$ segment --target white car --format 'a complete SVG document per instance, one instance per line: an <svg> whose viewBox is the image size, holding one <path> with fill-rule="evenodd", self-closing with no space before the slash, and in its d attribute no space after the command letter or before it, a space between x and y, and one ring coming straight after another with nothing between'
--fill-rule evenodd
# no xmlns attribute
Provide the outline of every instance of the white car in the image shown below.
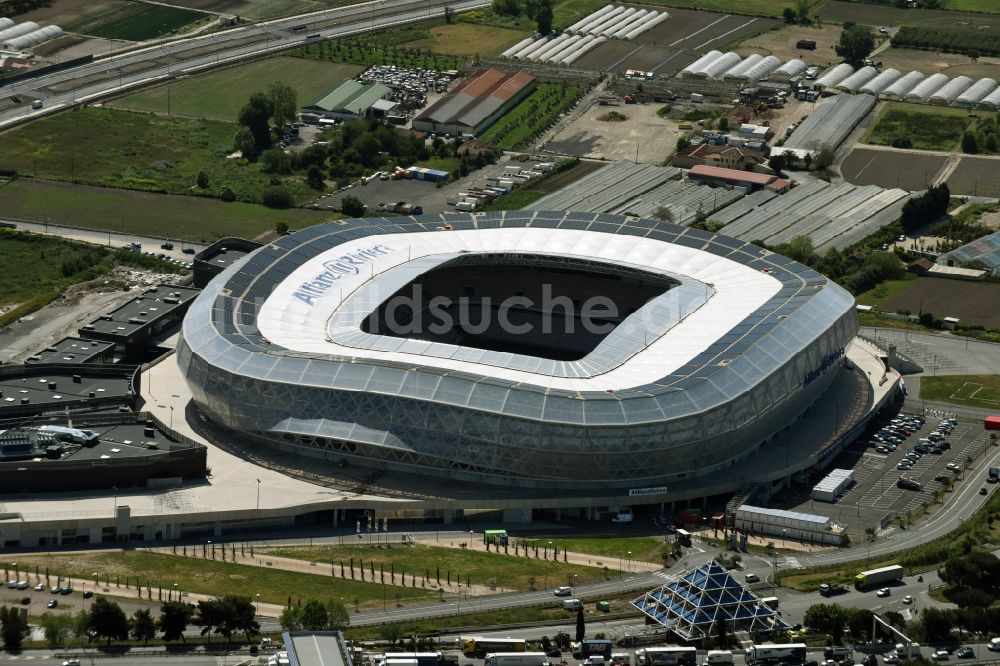
<svg viewBox="0 0 1000 666"><path fill-rule="evenodd" d="M908 605L913 603L914 599L911 595L907 595L903 597L902 601L903 603Z"/></svg>
<svg viewBox="0 0 1000 666"><path fill-rule="evenodd" d="M932 658L939 661L949 660L950 654L945 650L939 650L933 653Z"/></svg>
<svg viewBox="0 0 1000 666"><path fill-rule="evenodd" d="M891 654L887 655L882 659L885 664L899 664L899 656Z"/></svg>
<svg viewBox="0 0 1000 666"><path fill-rule="evenodd" d="M879 589L876 593L878 597L887 597L891 595L891 591L888 587L884 587Z"/></svg>
<svg viewBox="0 0 1000 666"><path fill-rule="evenodd" d="M961 469L960 465L957 464L953 462L946 464L947 469L949 469L953 471L960 471Z"/></svg>
<svg viewBox="0 0 1000 666"><path fill-rule="evenodd" d="M33 587L35 591L45 591L46 587L44 583L40 583Z"/></svg>
<svg viewBox="0 0 1000 666"><path fill-rule="evenodd" d="M572 594L572 588L565 586L562 586L555 588L553 592L555 596L568 596Z"/></svg>

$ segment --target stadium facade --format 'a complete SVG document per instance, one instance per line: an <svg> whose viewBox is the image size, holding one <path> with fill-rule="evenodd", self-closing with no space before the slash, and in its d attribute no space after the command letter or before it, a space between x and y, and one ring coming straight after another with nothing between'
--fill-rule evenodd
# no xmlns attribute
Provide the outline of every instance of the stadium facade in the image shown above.
<svg viewBox="0 0 1000 666"><path fill-rule="evenodd" d="M339 221L296 232L258 249L214 278L186 315L177 357L200 412L253 445L269 445L306 455L425 475L527 487L637 489L718 476L751 456L818 400L837 373L858 327L852 296L811 269L747 242L658 221L595 213L508 211L469 215L452 214ZM401 332L384 327L394 298L410 297L424 289L436 296L484 300L518 297L530 303L505 312L532 332L521 334L489 326L472 331L453 326L434 332ZM557 308L541 303L541 285L555 291L551 296L575 307L596 294L612 306L603 332L539 333L531 325ZM404 312L407 325L433 310L420 304ZM578 312L559 318L579 323ZM437 314L457 314L451 304Z"/></svg>

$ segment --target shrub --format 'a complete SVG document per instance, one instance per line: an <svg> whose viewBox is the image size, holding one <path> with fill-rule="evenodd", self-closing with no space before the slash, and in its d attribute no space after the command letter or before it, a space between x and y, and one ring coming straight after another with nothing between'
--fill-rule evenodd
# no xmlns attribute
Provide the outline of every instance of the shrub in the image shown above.
<svg viewBox="0 0 1000 666"><path fill-rule="evenodd" d="M282 185L273 185L264 190L262 197L262 203L266 206L272 208L287 208L292 206L292 197L288 190Z"/></svg>

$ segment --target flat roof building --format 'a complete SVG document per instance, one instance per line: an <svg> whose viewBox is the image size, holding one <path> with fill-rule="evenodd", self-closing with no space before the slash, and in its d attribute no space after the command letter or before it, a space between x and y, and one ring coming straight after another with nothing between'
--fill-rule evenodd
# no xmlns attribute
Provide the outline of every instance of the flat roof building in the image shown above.
<svg viewBox="0 0 1000 666"><path fill-rule="evenodd" d="M330 631L310 632L303 631L299 632L283 632L282 637L284 646L287 651L290 666L352 666L352 659L341 632L337 631Z"/></svg>
<svg viewBox="0 0 1000 666"><path fill-rule="evenodd" d="M34 354L25 361L26 364L73 364L96 363L112 363L114 343L73 337L66 337Z"/></svg>
<svg viewBox="0 0 1000 666"><path fill-rule="evenodd" d="M691 179L709 184L730 187L743 187L749 192L765 189L781 194L787 192L790 187L790 182L774 175L703 165L697 165L691 168L689 175Z"/></svg>
<svg viewBox="0 0 1000 666"><path fill-rule="evenodd" d="M102 315L81 328L79 332L83 338L110 342L114 344L112 362L135 359L144 352L149 340L169 327L179 325L190 304L200 292L197 288L174 285L159 285L147 289L141 294L109 313Z"/></svg>
<svg viewBox="0 0 1000 666"><path fill-rule="evenodd" d="M464 81L453 90L417 116L412 123L413 130L452 135L479 135L510 109L534 90L537 81L531 75L521 72L503 72L493 69L487 69L479 72Z"/></svg>
<svg viewBox="0 0 1000 666"><path fill-rule="evenodd" d="M380 100L388 100L392 93L391 87L381 84L363 84L350 79L337 82L327 91L303 107L300 112L303 121L316 123L322 119L329 120L352 120L370 116ZM379 105L377 116L384 112L383 105Z"/></svg>
<svg viewBox="0 0 1000 666"><path fill-rule="evenodd" d="M227 237L218 240L194 256L193 265L193 283L196 288L202 289L217 275L247 254L261 247L261 243L237 237Z"/></svg>

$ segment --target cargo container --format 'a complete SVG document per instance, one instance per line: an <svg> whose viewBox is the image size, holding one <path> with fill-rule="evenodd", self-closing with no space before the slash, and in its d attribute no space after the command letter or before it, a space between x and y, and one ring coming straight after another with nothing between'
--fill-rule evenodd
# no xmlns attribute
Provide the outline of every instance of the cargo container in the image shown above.
<svg viewBox="0 0 1000 666"><path fill-rule="evenodd" d="M746 664L759 663L767 663L782 662L786 664L803 664L806 658L806 646L803 642L794 644L773 644L753 645L745 650Z"/></svg>
<svg viewBox="0 0 1000 666"><path fill-rule="evenodd" d="M511 652L507 653L490 653L485 656L485 666L542 666L547 663L547 655L543 652Z"/></svg>

